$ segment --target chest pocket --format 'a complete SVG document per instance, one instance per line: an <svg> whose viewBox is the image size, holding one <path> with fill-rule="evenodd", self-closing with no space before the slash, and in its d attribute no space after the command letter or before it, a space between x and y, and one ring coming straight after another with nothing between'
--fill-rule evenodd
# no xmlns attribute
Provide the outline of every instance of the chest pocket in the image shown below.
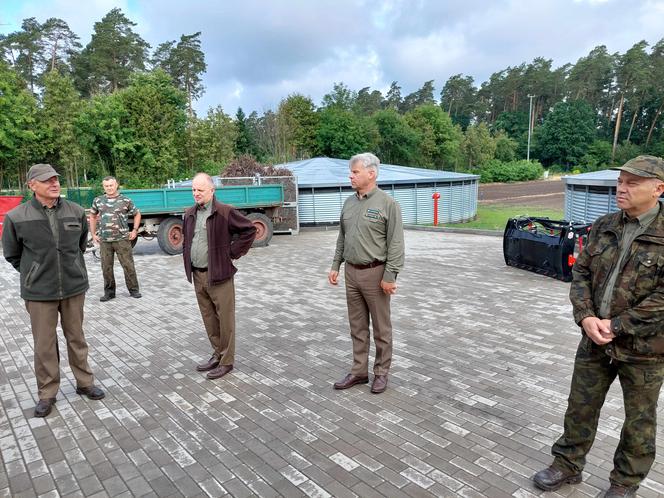
<svg viewBox="0 0 664 498"><path fill-rule="evenodd" d="M664 266L664 256L653 253L646 252L638 255L637 260L636 270L639 276L639 277L656 278L661 273Z"/></svg>
<svg viewBox="0 0 664 498"><path fill-rule="evenodd" d="M371 223L381 223L384 221L384 217L380 209L374 208L367 208L365 211L363 216L365 220Z"/></svg>
<svg viewBox="0 0 664 498"><path fill-rule="evenodd" d="M80 222L70 221L65 221L64 224L64 229L68 231L80 231L81 229L81 224Z"/></svg>
<svg viewBox="0 0 664 498"><path fill-rule="evenodd" d="M615 246L604 243L603 245L598 243L587 247L586 250L591 258L590 268L593 274L608 272L615 258Z"/></svg>

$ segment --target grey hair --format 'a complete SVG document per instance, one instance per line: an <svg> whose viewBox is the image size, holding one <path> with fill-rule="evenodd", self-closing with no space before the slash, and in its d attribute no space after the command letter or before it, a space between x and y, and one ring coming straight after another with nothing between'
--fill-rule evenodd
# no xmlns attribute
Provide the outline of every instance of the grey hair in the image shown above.
<svg viewBox="0 0 664 498"><path fill-rule="evenodd" d="M349 166L351 167L357 162L361 163L364 168L374 170L377 178L379 171L380 161L377 156L371 153L367 152L363 153L357 154L351 157L349 161Z"/></svg>
<svg viewBox="0 0 664 498"><path fill-rule="evenodd" d="M201 178L205 180L209 187L214 188L215 188L215 186L214 182L209 174L202 172L196 174L192 180L192 185L194 180L198 178Z"/></svg>
<svg viewBox="0 0 664 498"><path fill-rule="evenodd" d="M113 176L105 176L102 181L116 181L114 182L118 183L117 179Z"/></svg>

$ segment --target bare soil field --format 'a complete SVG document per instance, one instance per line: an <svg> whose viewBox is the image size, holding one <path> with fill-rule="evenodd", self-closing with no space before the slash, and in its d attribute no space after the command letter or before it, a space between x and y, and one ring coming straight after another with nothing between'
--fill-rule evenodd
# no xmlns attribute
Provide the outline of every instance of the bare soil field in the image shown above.
<svg viewBox="0 0 664 498"><path fill-rule="evenodd" d="M480 184L479 189L479 196L478 200L480 204L485 204L513 206L533 206L551 209L564 209L564 185L560 178L524 182L508 183L502 183Z"/></svg>

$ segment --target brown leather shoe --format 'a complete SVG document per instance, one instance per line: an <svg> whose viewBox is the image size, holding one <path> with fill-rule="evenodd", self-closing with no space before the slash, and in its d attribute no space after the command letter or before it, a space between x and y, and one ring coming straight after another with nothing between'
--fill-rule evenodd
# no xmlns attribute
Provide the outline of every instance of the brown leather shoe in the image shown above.
<svg viewBox="0 0 664 498"><path fill-rule="evenodd" d="M49 398L45 399L40 399L34 410L34 416L39 418L47 416L51 411L53 406L56 402L56 398Z"/></svg>
<svg viewBox="0 0 664 498"><path fill-rule="evenodd" d="M384 392L386 389L388 381L388 375L376 375L372 384L371 388L371 392L376 394Z"/></svg>
<svg viewBox="0 0 664 498"><path fill-rule="evenodd" d="M94 386L87 387L76 387L76 393L78 394L87 396L90 400L99 400L104 398L105 394L103 390L98 387Z"/></svg>
<svg viewBox="0 0 664 498"><path fill-rule="evenodd" d="M356 376L352 374L348 374L343 380L337 382L333 384L334 389L340 390L347 389L355 385L360 384L364 384L368 383L368 377L362 377Z"/></svg>
<svg viewBox="0 0 664 498"><path fill-rule="evenodd" d="M208 371L217 368L219 365L220 360L214 356L212 356L207 362L200 364L196 366L196 370L200 372Z"/></svg>
<svg viewBox="0 0 664 498"><path fill-rule="evenodd" d="M538 472L533 476L533 480L536 487L546 491L553 491L558 489L565 484L579 484L582 480L582 473L569 473L551 466Z"/></svg>
<svg viewBox="0 0 664 498"><path fill-rule="evenodd" d="M227 374L233 370L233 365L219 365L218 367L211 370L207 373L207 378L211 380L217 379L222 377Z"/></svg>
<svg viewBox="0 0 664 498"><path fill-rule="evenodd" d="M623 486L616 484L611 484L609 490L605 493L604 498L632 498L636 497L636 492L639 486L633 486L629 487Z"/></svg>

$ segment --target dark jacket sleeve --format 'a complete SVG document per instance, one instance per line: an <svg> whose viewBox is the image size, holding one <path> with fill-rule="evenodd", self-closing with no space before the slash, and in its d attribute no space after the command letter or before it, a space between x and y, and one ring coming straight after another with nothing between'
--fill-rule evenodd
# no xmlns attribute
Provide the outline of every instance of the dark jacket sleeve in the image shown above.
<svg viewBox="0 0 664 498"><path fill-rule="evenodd" d="M237 235L231 243L230 250L230 255L231 259L237 259L246 254L249 250L256 236L256 229L251 221L236 209L231 208L228 214L228 220L229 230L232 236Z"/></svg>
<svg viewBox="0 0 664 498"><path fill-rule="evenodd" d="M612 317L612 331L617 335L628 335L644 337L658 335L664 336L664 321L662 318L664 315L664 290L659 288L643 300L633 307L626 309L616 317Z"/></svg>
<svg viewBox="0 0 664 498"><path fill-rule="evenodd" d="M82 253L86 253L89 232L88 220L84 210L80 220L82 229L79 244L80 249Z"/></svg>
<svg viewBox="0 0 664 498"><path fill-rule="evenodd" d="M20 266L22 250L22 242L18 240L14 225L10 218L7 216L4 221L3 226L2 240L3 254L6 260L18 271L20 271Z"/></svg>

